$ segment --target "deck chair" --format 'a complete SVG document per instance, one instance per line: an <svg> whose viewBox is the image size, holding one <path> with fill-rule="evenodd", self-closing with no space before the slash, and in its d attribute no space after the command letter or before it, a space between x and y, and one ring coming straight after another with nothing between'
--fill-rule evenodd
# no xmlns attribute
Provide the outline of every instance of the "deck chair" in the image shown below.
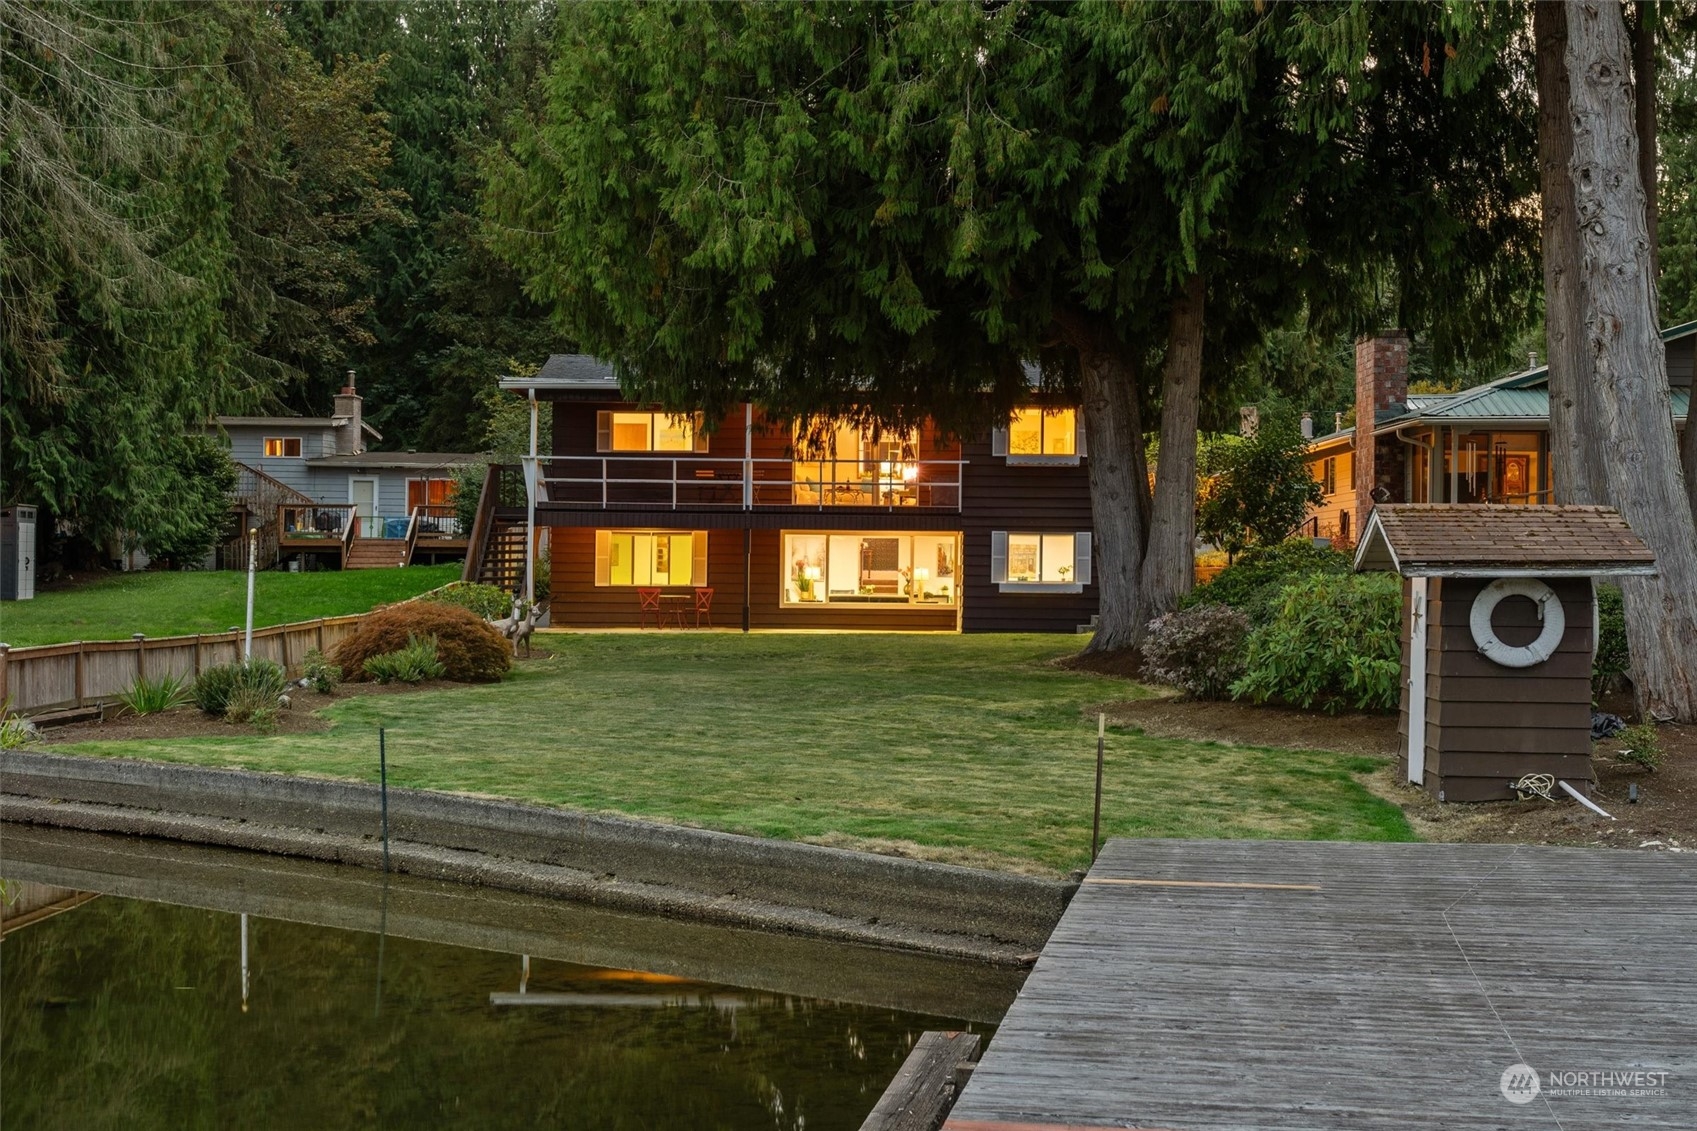
<svg viewBox="0 0 1697 1131"><path fill-rule="evenodd" d="M649 614L652 612L656 629L663 629L661 603L660 599L662 591L658 588L638 588L639 604L639 629L645 627Z"/></svg>
<svg viewBox="0 0 1697 1131"><path fill-rule="evenodd" d="M713 627L710 614L714 590L710 587L696 587L694 591L694 609L696 617L696 627L701 628L702 616L706 615L708 627Z"/></svg>

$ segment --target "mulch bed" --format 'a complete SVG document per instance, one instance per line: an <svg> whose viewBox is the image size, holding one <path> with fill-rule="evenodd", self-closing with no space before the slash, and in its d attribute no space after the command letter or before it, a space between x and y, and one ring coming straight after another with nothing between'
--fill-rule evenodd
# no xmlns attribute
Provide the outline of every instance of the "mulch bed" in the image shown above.
<svg viewBox="0 0 1697 1131"><path fill-rule="evenodd" d="M1396 715L1335 714L1238 704L1163 698L1110 703L1102 707L1114 725L1136 727L1153 736L1263 747L1333 751L1387 758L1386 767L1368 779L1370 789L1400 807L1422 839L1447 842L1551 844L1697 852L1697 725L1658 726L1664 760L1655 771L1611 758L1620 743L1609 739L1594 744L1594 764L1599 778L1592 798L1617 819L1609 822L1569 799L1440 804L1421 789L1403 781L1394 761L1399 749ZM1604 701L1603 708L1627 716L1629 704L1615 697ZM1638 786L1638 802L1627 800L1633 784Z"/></svg>

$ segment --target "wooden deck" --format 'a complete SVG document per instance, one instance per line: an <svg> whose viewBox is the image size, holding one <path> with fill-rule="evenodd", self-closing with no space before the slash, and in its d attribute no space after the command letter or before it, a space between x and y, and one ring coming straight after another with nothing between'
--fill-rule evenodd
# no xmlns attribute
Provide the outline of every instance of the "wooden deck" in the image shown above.
<svg viewBox="0 0 1697 1131"><path fill-rule="evenodd" d="M1120 840L1109 843L1058 927L954 1108L944 1131L1057 1131L1062 1128L1278 1129L1697 1128L1697 857L1533 846ZM1542 1094L1525 1104L1510 1103L1499 1090L1505 1068L1532 1065L1547 1090L1549 1072L1665 1072L1661 1094Z"/></svg>

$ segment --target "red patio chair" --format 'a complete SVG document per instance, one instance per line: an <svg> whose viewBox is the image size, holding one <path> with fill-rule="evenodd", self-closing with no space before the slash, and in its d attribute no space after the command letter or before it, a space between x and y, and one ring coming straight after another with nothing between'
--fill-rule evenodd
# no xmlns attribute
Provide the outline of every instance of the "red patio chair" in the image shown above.
<svg viewBox="0 0 1697 1131"><path fill-rule="evenodd" d="M639 597L639 629L645 627L649 612L653 614L656 629L663 629L661 599L661 588L639 588L637 592Z"/></svg>
<svg viewBox="0 0 1697 1131"><path fill-rule="evenodd" d="M712 587L696 587L694 591L694 608L696 616L696 628L701 627L701 619L705 613L708 626L713 628L710 613L714 591Z"/></svg>

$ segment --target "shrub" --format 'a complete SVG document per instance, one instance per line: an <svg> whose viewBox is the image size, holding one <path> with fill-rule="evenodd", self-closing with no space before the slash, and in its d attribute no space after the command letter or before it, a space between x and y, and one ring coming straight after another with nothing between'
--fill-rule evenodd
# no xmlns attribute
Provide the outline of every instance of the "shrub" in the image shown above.
<svg viewBox="0 0 1697 1131"><path fill-rule="evenodd" d="M1274 618L1250 633L1244 675L1233 685L1232 694L1259 702L1273 700L1305 708L1320 704L1330 711L1346 708L1383 711L1394 709L1399 701L1401 593L1400 578L1390 574L1319 574L1296 580L1281 590Z"/></svg>
<svg viewBox="0 0 1697 1131"><path fill-rule="evenodd" d="M11 704L9 698L4 704L0 704L0 749L16 749L24 746L40 737L40 732L34 723L10 711Z"/></svg>
<svg viewBox="0 0 1697 1131"><path fill-rule="evenodd" d="M318 649L312 649L304 656L302 670L303 676L318 693L327 695L332 694L342 680L343 675L341 667L333 663Z"/></svg>
<svg viewBox="0 0 1697 1131"><path fill-rule="evenodd" d="M233 724L250 723L262 731L268 731L275 725L280 691L271 692L265 687L254 685L236 686L228 698L223 718Z"/></svg>
<svg viewBox="0 0 1697 1131"><path fill-rule="evenodd" d="M138 677L128 690L119 693L118 698L124 709L137 716L162 712L189 702L190 692L188 681L176 675L166 674L153 680L144 676Z"/></svg>
<svg viewBox="0 0 1697 1131"><path fill-rule="evenodd" d="M1226 605L1246 613L1254 625L1266 624L1278 610L1280 591L1294 580L1315 575L1340 575L1349 573L1352 558L1335 550L1316 547L1310 539L1291 539L1273 546L1248 551L1209 581L1193 590L1180 605L1187 609L1209 604Z"/></svg>
<svg viewBox="0 0 1697 1131"><path fill-rule="evenodd" d="M1206 605L1161 616L1149 625L1149 635L1142 646L1146 675L1169 684L1198 699L1225 698L1233 682L1244 672L1243 644L1252 627L1244 613L1223 605Z"/></svg>
<svg viewBox="0 0 1697 1131"><path fill-rule="evenodd" d="M191 695L196 706L207 713L219 716L225 716L237 691L252 690L255 701L262 699L274 705L287 686L284 670L274 662L263 659L253 659L247 662L215 666L204 670L196 680Z"/></svg>
<svg viewBox="0 0 1697 1131"><path fill-rule="evenodd" d="M466 682L491 682L500 680L511 667L511 648L508 641L470 610L436 602L409 602L368 614L355 633L342 641L332 655L350 681L365 678L365 663L370 658L400 651L415 637L434 637L445 678Z"/></svg>
<svg viewBox="0 0 1697 1131"><path fill-rule="evenodd" d="M1603 695L1630 669L1630 662L1621 589L1613 585L1599 585L1597 592L1598 614L1598 644L1592 670L1592 688L1594 697Z"/></svg>
<svg viewBox="0 0 1697 1131"><path fill-rule="evenodd" d="M407 647L396 651L368 658L363 665L363 673L381 683L396 681L415 684L430 678L441 678L445 669L438 657L438 647L436 639L430 636L420 638L409 634Z"/></svg>
<svg viewBox="0 0 1697 1131"><path fill-rule="evenodd" d="M1654 725L1649 723L1640 723L1626 728L1617 737L1619 746L1613 753L1614 760L1633 763L1653 772L1662 760L1662 749L1659 736Z"/></svg>
<svg viewBox="0 0 1697 1131"><path fill-rule="evenodd" d="M499 619L507 616L511 613L512 598L506 591L497 586L465 582L454 582L421 598L425 601L442 603L468 609L484 619Z"/></svg>

